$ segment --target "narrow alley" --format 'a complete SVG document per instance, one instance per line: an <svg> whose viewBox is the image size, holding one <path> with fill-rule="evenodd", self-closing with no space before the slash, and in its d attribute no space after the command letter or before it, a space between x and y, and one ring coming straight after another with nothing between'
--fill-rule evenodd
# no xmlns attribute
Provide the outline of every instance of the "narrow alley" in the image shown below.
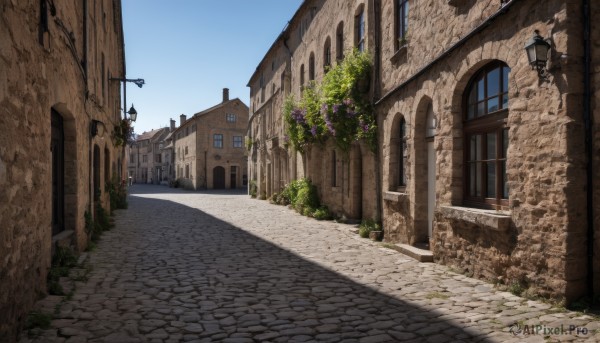
<svg viewBox="0 0 600 343"><path fill-rule="evenodd" d="M116 227L104 234L95 250L88 253L86 263L90 271L87 281L77 281L74 295L53 306L56 313L51 329L37 332L40 336L32 337L23 332L21 342L393 342L497 342L600 341L600 323L589 316L557 309L541 302L531 301L494 289L493 285L458 274L441 265L417 262L379 243L360 238L353 231L355 226L327 221L320 222L297 214L288 208L250 199L247 195L228 191L199 193L152 185L135 185L130 188L129 209L116 212Z"/></svg>

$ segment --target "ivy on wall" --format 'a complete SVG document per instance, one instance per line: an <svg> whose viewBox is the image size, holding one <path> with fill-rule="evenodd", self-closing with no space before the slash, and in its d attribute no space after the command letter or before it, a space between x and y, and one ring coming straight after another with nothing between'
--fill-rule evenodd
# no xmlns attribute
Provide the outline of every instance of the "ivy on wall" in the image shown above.
<svg viewBox="0 0 600 343"><path fill-rule="evenodd" d="M300 152L311 143L323 144L327 139L333 139L337 147L344 152L348 152L353 142L364 139L374 153L376 151L377 133L376 123L372 105L368 98L370 75L372 67L371 56L365 52L360 52L355 49L341 62L328 70L321 83L312 82L303 90L301 99L296 101L292 95L283 102L283 113L286 124L286 140Z"/></svg>

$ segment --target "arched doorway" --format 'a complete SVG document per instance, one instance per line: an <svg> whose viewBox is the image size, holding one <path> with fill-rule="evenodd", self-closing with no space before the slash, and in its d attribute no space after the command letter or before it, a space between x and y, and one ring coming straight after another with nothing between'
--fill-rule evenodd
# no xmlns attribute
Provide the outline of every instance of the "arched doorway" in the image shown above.
<svg viewBox="0 0 600 343"><path fill-rule="evenodd" d="M213 189L225 189L225 168L221 167L222 166L218 166L213 169Z"/></svg>

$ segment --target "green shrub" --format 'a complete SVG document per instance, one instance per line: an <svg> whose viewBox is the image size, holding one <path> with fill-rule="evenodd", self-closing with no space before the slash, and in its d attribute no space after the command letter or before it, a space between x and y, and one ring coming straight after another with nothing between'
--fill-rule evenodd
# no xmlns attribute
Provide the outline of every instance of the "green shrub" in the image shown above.
<svg viewBox="0 0 600 343"><path fill-rule="evenodd" d="M297 195L292 203L295 209L300 213L305 213L305 209L309 210L311 215L315 208L320 208L320 202L318 196L316 187L309 180L305 179L300 179L305 182L303 182L298 190Z"/></svg>
<svg viewBox="0 0 600 343"><path fill-rule="evenodd" d="M107 192L108 190L110 201L110 207L111 211L117 209L125 209L128 207L127 198L127 188L125 180L120 181L116 175L113 175L112 180L107 182L106 187Z"/></svg>
<svg viewBox="0 0 600 343"><path fill-rule="evenodd" d="M77 258L74 253L70 248L57 246L54 254L52 257L52 263L47 276L47 289L49 294L54 295L64 295L63 289L59 282L60 278L68 276L70 269L77 266Z"/></svg>
<svg viewBox="0 0 600 343"><path fill-rule="evenodd" d="M251 180L249 184L249 193L252 199L257 197L257 184L255 180Z"/></svg>
<svg viewBox="0 0 600 343"><path fill-rule="evenodd" d="M332 216L327 207L323 205L315 210L311 216L318 220L328 220L332 218Z"/></svg>
<svg viewBox="0 0 600 343"><path fill-rule="evenodd" d="M363 238L368 238L371 231L380 231L381 227L378 223L371 219L367 219L362 221L359 227L359 235Z"/></svg>

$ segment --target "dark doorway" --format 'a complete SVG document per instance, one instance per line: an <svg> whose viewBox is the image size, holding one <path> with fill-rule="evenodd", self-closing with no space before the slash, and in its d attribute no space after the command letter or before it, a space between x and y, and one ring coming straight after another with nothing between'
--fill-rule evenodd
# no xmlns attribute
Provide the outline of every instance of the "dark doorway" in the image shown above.
<svg viewBox="0 0 600 343"><path fill-rule="evenodd" d="M213 188L216 189L224 189L225 187L225 170L222 166L218 166L213 169Z"/></svg>
<svg viewBox="0 0 600 343"><path fill-rule="evenodd" d="M237 167L235 166L231 166L230 184L230 188L233 189L237 188L237 182L236 184L237 176Z"/></svg>
<svg viewBox="0 0 600 343"><path fill-rule="evenodd" d="M52 235L55 235L65 230L64 219L64 133L63 118L59 113L52 109L51 112L51 142L52 164Z"/></svg>
<svg viewBox="0 0 600 343"><path fill-rule="evenodd" d="M94 145L93 156L93 183L94 201L100 201L101 192L100 163L100 149L98 145Z"/></svg>

